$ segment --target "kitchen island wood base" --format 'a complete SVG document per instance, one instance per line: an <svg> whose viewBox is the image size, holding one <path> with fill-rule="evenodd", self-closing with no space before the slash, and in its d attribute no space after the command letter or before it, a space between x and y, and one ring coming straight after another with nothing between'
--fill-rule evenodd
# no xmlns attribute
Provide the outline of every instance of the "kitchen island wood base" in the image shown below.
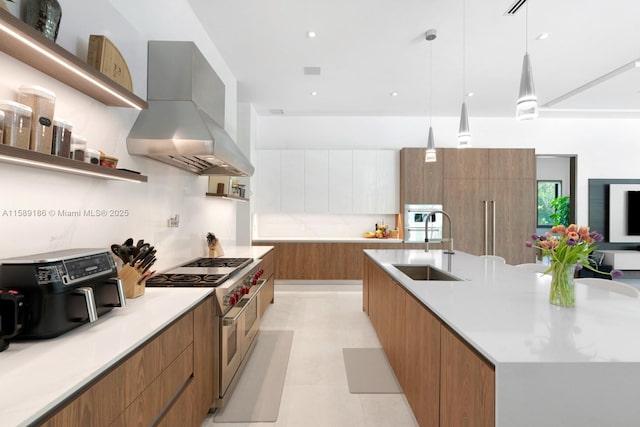
<svg viewBox="0 0 640 427"><path fill-rule="evenodd" d="M365 250L363 305L420 425L433 426L457 426L538 427L542 426L637 427L640 414L636 394L640 380L640 344L632 338L640 335L639 300L575 281L576 306L569 309L549 304L551 277L459 251L452 255L440 250ZM426 280L425 271L439 270L443 275Z"/></svg>
<svg viewBox="0 0 640 427"><path fill-rule="evenodd" d="M416 418L421 426L494 426L495 373L492 364L480 356L424 306L365 255L364 259L363 306L368 314L385 352Z"/></svg>

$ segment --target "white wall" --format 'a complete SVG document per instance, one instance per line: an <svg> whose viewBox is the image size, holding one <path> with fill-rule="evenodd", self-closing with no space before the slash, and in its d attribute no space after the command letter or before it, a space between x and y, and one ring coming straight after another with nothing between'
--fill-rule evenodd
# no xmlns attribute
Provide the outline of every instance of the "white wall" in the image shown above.
<svg viewBox="0 0 640 427"><path fill-rule="evenodd" d="M480 148L535 148L537 154L577 155L577 223L588 224L588 178L638 178L639 174L637 165L640 130L640 119L541 119L520 122L511 118L470 118L470 127L472 134L472 146ZM406 146L426 146L428 123L427 118L415 117L311 117L261 116L259 123L259 136L256 149L310 149L314 148L335 149L344 148L359 149L370 148L399 149ZM458 119L437 117L433 121L436 147L455 147Z"/></svg>
<svg viewBox="0 0 640 427"><path fill-rule="evenodd" d="M220 238L224 246L234 244L236 236L235 202L205 197L207 178L197 176L146 158L129 156L126 149L126 138L138 112L132 109L108 107L56 81L0 52L0 99L16 99L16 88L22 84L37 84L53 90L57 95L55 116L73 122L74 132L87 136L90 146L120 158L119 167L140 171L148 177L148 184L111 181L46 171L0 163L0 258L71 248L92 247L108 248L112 243L121 243L127 238L144 239L158 247L158 268L162 269L181 261L206 254L205 233L212 231ZM236 134L236 81L189 7L187 0L175 0L170 2L109 0L66 0L62 2L63 14L58 44L81 57L85 56L89 34L105 34L114 42L125 58L133 77L134 93L146 99L146 44L149 39L194 40L226 85L226 128L231 135ZM107 218L61 217L57 211L80 209L128 209L128 216ZM20 209L42 209L56 213L45 217L15 217L12 212ZM167 220L175 214L180 214L180 227L167 228ZM250 228L248 221L240 227Z"/></svg>
<svg viewBox="0 0 640 427"><path fill-rule="evenodd" d="M570 196L570 157L545 157L543 156L536 159L536 174L537 180L561 181L561 196Z"/></svg>

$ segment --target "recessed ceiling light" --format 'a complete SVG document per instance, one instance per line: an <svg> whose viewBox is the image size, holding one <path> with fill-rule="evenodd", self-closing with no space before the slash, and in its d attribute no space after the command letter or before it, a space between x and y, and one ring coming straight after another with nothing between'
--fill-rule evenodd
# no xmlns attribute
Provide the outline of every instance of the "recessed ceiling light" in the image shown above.
<svg viewBox="0 0 640 427"><path fill-rule="evenodd" d="M391 91L390 96L394 97L398 96L398 93L396 92L392 92Z"/></svg>
<svg viewBox="0 0 640 427"><path fill-rule="evenodd" d="M535 38L538 40L544 40L550 37L551 33L541 33Z"/></svg>
<svg viewBox="0 0 640 427"><path fill-rule="evenodd" d="M472 97L474 96L474 92L468 92L467 94L466 92L466 97Z"/></svg>
<svg viewBox="0 0 640 427"><path fill-rule="evenodd" d="M317 35L315 31L308 31L307 33L307 37L310 38L315 38Z"/></svg>
<svg viewBox="0 0 640 427"><path fill-rule="evenodd" d="M317 94L317 92L316 91L312 91L310 94L313 96L316 96Z"/></svg>

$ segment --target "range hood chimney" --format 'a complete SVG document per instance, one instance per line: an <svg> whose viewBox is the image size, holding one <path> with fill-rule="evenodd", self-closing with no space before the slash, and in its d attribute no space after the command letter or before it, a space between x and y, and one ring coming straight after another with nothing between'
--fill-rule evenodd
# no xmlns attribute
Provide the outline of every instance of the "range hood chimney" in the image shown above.
<svg viewBox="0 0 640 427"><path fill-rule="evenodd" d="M149 41L148 46L148 109L141 111L127 138L128 154L145 156L202 175L252 176L254 168L237 145L220 124L224 123L225 105L225 86L193 42L185 41Z"/></svg>

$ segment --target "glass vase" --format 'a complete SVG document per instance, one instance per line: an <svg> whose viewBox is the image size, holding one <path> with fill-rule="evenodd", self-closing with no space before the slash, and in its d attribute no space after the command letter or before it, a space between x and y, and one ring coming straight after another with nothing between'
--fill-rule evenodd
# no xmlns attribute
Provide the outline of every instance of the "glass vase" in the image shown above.
<svg viewBox="0 0 640 427"><path fill-rule="evenodd" d="M60 3L56 0L28 0L26 4L26 13L25 22L42 33L45 37L56 42L62 13Z"/></svg>
<svg viewBox="0 0 640 427"><path fill-rule="evenodd" d="M553 262L551 266L552 271L551 288L549 298L549 302L554 305L565 307L575 307L575 291L574 282L575 264L568 264L557 262Z"/></svg>

